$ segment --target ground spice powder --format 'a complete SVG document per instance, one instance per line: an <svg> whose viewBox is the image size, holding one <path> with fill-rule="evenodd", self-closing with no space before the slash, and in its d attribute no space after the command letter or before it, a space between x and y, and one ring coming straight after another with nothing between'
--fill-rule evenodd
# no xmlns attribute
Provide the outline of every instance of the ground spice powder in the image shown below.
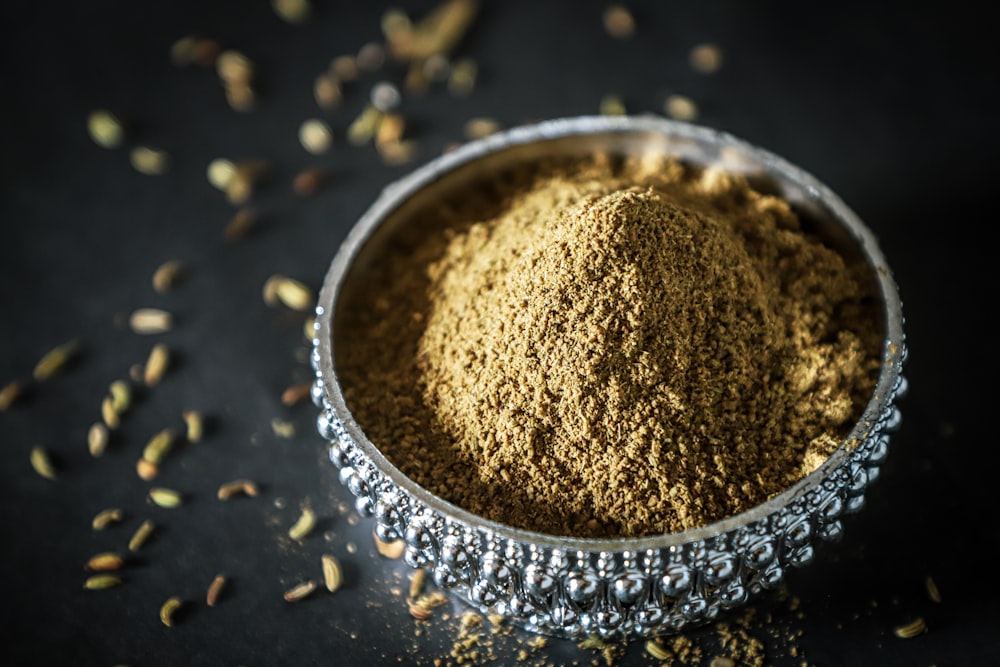
<svg viewBox="0 0 1000 667"><path fill-rule="evenodd" d="M699 169L666 159L597 157L587 160L529 165L471 189L475 193L414 215L408 229L370 261L342 298L335 348L346 400L364 431L395 465L427 489L472 512L506 524L554 534L582 536L637 536L690 529L750 509L810 473L835 449L870 397L878 370L878 330L865 271L807 233L787 201L754 190L744 178L713 168Z"/></svg>

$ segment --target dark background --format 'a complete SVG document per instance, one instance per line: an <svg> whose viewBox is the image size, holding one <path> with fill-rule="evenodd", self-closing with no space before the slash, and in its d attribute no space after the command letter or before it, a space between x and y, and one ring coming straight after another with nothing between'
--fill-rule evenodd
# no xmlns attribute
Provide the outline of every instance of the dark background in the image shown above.
<svg viewBox="0 0 1000 667"><path fill-rule="evenodd" d="M762 642L770 665L1000 665L995 577L997 442L990 419L990 380L997 375L994 340L997 116L996 41L985 18L951 3L929 10L920 3L874 7L866 3L631 3L639 27L631 41L614 40L602 29L600 2L485 1L473 27L454 55L476 58L481 70L475 94L459 100L438 86L422 96L403 95L408 134L422 146L414 166L384 167L372 147L349 147L343 134L376 80L402 81L402 69L390 64L351 87L338 111L321 113L312 98L312 81L333 57L379 39L382 4L315 2L313 21L293 27L277 17L266 1L93 2L5 2L0 10L0 346L0 385L29 376L37 358L58 343L78 337L84 349L77 363L0 415L0 524L3 528L0 661L17 665L298 665L449 664L459 604L440 609L432 623L419 625L405 611L406 566L375 555L368 524L342 510L350 498L326 463L310 403L287 408L278 400L284 387L308 378L301 313L264 306L259 292L268 275L283 272L317 288L340 240L385 185L459 140L467 119L487 115L508 126L535 119L596 113L602 95L618 92L632 113L661 113L666 95L680 91L700 104L699 122L723 129L784 156L829 184L874 230L900 285L910 352L903 425L864 512L847 520L845 539L789 578L787 594L760 597L748 633ZM110 382L144 359L155 338L169 344L177 360L162 385L139 393L104 459L91 459L84 440ZM245 52L257 64L260 106L246 115L228 109L214 69L176 68L168 57L172 42L194 32ZM269 159L275 176L253 199L263 222L245 242L227 243L221 234L234 209L205 179L205 166L215 157ZM164 426L180 427L180 411L191 407L211 417L205 441L178 448L155 483L185 492L186 506L171 511L150 506L133 466L147 437ZM127 147L105 150L87 138L86 117L103 107L135 122L127 146L143 142L168 150L173 166L164 176L143 176L129 167ZM159 524L157 535L123 571L124 585L105 591L83 591L83 563L96 551L121 550L144 517ZM590 664L596 655L561 640L536 651L519 632L494 639L495 664L515 663L519 649L532 653L526 664ZM347 582L342 590L289 605L281 593L300 580L319 577L319 555L328 551L343 560ZM175 330L156 337L140 337L121 325L120 315L142 306L164 307L176 314ZM308 155L296 141L300 121L324 117L335 130L335 147L321 158ZM332 170L330 186L308 200L292 195L290 181L298 170L317 163ZM704 40L720 44L727 60L711 77L691 71L687 51ZM149 276L167 258L188 264L186 280L168 295L155 294ZM218 484L240 476L260 482L261 497L221 503L214 497ZM54 483L32 473L27 454L36 443L50 448L61 474ZM306 503L318 511L322 524L299 546L285 534ZM89 528L94 513L112 505L126 510L126 522L101 533ZM173 594L187 602L175 628L161 626L156 611ZM232 580L219 607L204 605L204 589L219 571ZM689 633L706 660L721 654L714 628ZM926 619L928 634L901 640L891 630L917 617ZM292 420L298 431L290 440L272 434L271 418ZM637 642L616 664L653 664ZM929 601L923 583L930 574L941 589L941 604ZM417 18L435 3L403 4Z"/></svg>

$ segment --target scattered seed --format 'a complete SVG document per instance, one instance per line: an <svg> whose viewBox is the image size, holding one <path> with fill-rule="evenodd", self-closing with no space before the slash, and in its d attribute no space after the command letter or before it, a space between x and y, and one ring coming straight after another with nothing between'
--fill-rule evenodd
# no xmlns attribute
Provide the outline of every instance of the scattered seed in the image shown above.
<svg viewBox="0 0 1000 667"><path fill-rule="evenodd" d="M142 308L134 311L129 318L129 326L134 333L147 335L163 333L169 331L172 327L172 316L170 312L161 309L153 308Z"/></svg>
<svg viewBox="0 0 1000 667"><path fill-rule="evenodd" d="M936 583L931 576L927 576L925 582L925 584L928 596L930 600L936 603L942 603L940 592Z"/></svg>
<svg viewBox="0 0 1000 667"><path fill-rule="evenodd" d="M382 112L372 105L368 105L361 112L351 123L347 129L347 140L353 145L358 146L363 145L373 138L376 132L382 118Z"/></svg>
<svg viewBox="0 0 1000 667"><path fill-rule="evenodd" d="M408 15L401 9L393 7L386 10L383 14L380 21L380 26L383 36L387 39L391 41L394 36L398 36L404 32L412 29L412 24Z"/></svg>
<svg viewBox="0 0 1000 667"><path fill-rule="evenodd" d="M284 390L281 397L281 402L287 406L292 406L302 401L311 395L312 382L305 382L299 384L293 385Z"/></svg>
<svg viewBox="0 0 1000 667"><path fill-rule="evenodd" d="M159 475L159 465L144 458L139 458L136 464L136 471L138 476L145 481L150 481Z"/></svg>
<svg viewBox="0 0 1000 667"><path fill-rule="evenodd" d="M271 419L272 432L278 437L288 439L294 437L295 433L295 426L293 422L282 420L277 418Z"/></svg>
<svg viewBox="0 0 1000 667"><path fill-rule="evenodd" d="M14 402L22 395L25 386L20 382L15 380L10 382L0 390L0 413L4 412L9 409Z"/></svg>
<svg viewBox="0 0 1000 667"><path fill-rule="evenodd" d="M338 561L334 556L325 554L321 558L325 586L329 592L335 592L341 586L343 577L342 570Z"/></svg>
<svg viewBox="0 0 1000 667"><path fill-rule="evenodd" d="M463 97L471 94L475 86L478 72L478 65L474 60L466 58L456 61L451 70L448 80L448 90L453 95Z"/></svg>
<svg viewBox="0 0 1000 667"><path fill-rule="evenodd" d="M248 84L251 80L253 76L253 65L247 56L241 52L233 49L229 49L219 54L216 60L216 67L218 76L224 83L237 85L242 84Z"/></svg>
<svg viewBox="0 0 1000 667"><path fill-rule="evenodd" d="M427 76L424 68L419 61L411 62L404 81L404 87L406 91L415 94L421 94L428 90L430 82Z"/></svg>
<svg viewBox="0 0 1000 667"><path fill-rule="evenodd" d="M109 508L99 512L92 520L92 526L93 530L104 530L112 523L118 522L122 520L124 515L121 509L115 508Z"/></svg>
<svg viewBox="0 0 1000 667"><path fill-rule="evenodd" d="M897 637L906 639L915 637L928 631L924 618L918 618L907 624L895 627L894 629L894 633Z"/></svg>
<svg viewBox="0 0 1000 667"><path fill-rule="evenodd" d="M401 95L399 89L392 83L386 81L382 81L375 84L372 88L370 94L370 104L383 113L387 113L398 107L401 101Z"/></svg>
<svg viewBox="0 0 1000 667"><path fill-rule="evenodd" d="M250 497L256 497L259 493L258 487L254 482L247 480L235 480L221 485L216 493L219 500L228 500L233 497L241 494Z"/></svg>
<svg viewBox="0 0 1000 667"><path fill-rule="evenodd" d="M233 181L236 173L236 165L231 161L224 158L218 158L211 161L207 168L207 177L210 184L217 189L225 191Z"/></svg>
<svg viewBox="0 0 1000 667"><path fill-rule="evenodd" d="M47 479L54 480L56 477L56 472L53 464L46 450L40 446L36 446L31 450L30 457L30 463L37 474Z"/></svg>
<svg viewBox="0 0 1000 667"><path fill-rule="evenodd" d="M288 535L291 539L299 541L306 537L313 529L316 523L316 518L314 512L308 508L303 508L299 518L288 531Z"/></svg>
<svg viewBox="0 0 1000 667"><path fill-rule="evenodd" d="M172 448L174 441L174 433L172 429L165 428L153 435L149 440L144 448L142 458L155 464L161 463Z"/></svg>
<svg viewBox="0 0 1000 667"><path fill-rule="evenodd" d="M422 65L423 74L428 81L438 83L447 81L451 75L452 67L450 62L446 55L442 54L434 54L424 61Z"/></svg>
<svg viewBox="0 0 1000 667"><path fill-rule="evenodd" d="M389 42L389 47L394 57L400 60L412 62L422 62L434 54L450 52L463 36L477 13L478 7L476 0L445 0L407 30L395 32Z"/></svg>
<svg viewBox="0 0 1000 667"><path fill-rule="evenodd" d="M265 161L255 160L253 161L243 162L235 166L233 176L225 188L226 196L229 202L235 205L240 205L246 202L250 198L258 184L269 171L269 165Z"/></svg>
<svg viewBox="0 0 1000 667"><path fill-rule="evenodd" d="M355 57L351 55L342 55L334 58L331 62L329 70L337 81L348 82L355 80L358 75L358 65Z"/></svg>
<svg viewBox="0 0 1000 667"><path fill-rule="evenodd" d="M499 122L494 119L485 117L471 119L464 124L464 134L467 139L473 140L480 139L499 132L501 128Z"/></svg>
<svg viewBox="0 0 1000 667"><path fill-rule="evenodd" d="M227 224L223 233L225 239L232 241L238 240L246 237L257 221L257 216L256 211L250 208L240 208L233 216Z"/></svg>
<svg viewBox="0 0 1000 667"><path fill-rule="evenodd" d="M447 603L447 598L439 591L435 591L419 597L411 601L409 605L409 613L415 618L419 620L425 620L429 618L433 609Z"/></svg>
<svg viewBox="0 0 1000 667"><path fill-rule="evenodd" d="M96 422L89 427L87 440L88 444L88 450L93 457L99 457L103 455L106 450L109 439L109 431L105 424L100 422Z"/></svg>
<svg viewBox="0 0 1000 667"><path fill-rule="evenodd" d="M670 657L670 653L660 644L653 640L648 640L645 644L645 649L647 653L655 659L662 661Z"/></svg>
<svg viewBox="0 0 1000 667"><path fill-rule="evenodd" d="M424 585L426 577L426 571L421 568L415 570L411 576L408 597L411 600L415 600L421 595Z"/></svg>
<svg viewBox="0 0 1000 667"><path fill-rule="evenodd" d="M601 115L626 115L627 111L624 102L619 95L605 95L601 100L599 106L599 111Z"/></svg>
<svg viewBox="0 0 1000 667"><path fill-rule="evenodd" d="M303 325L303 333L305 340L310 342L314 339L316 335L316 331L315 327L316 323L316 317L311 317L307 318Z"/></svg>
<svg viewBox="0 0 1000 667"><path fill-rule="evenodd" d="M689 62L692 68L697 72L703 74L711 74L719 70L723 63L723 55L721 49L715 44L709 43L705 43L694 46L689 54Z"/></svg>
<svg viewBox="0 0 1000 667"><path fill-rule="evenodd" d="M328 174L325 169L318 167L312 167L300 171L295 177L293 181L293 191L300 196L310 196L316 193L324 184L328 179Z"/></svg>
<svg viewBox="0 0 1000 667"><path fill-rule="evenodd" d="M158 506L164 508L178 508L183 502L181 494L175 490L160 487L156 487L149 490L149 499Z"/></svg>
<svg viewBox="0 0 1000 667"><path fill-rule="evenodd" d="M186 410L181 413L186 426L186 438L188 442L195 443L200 441L203 437L204 425L202 416L198 411L190 410Z"/></svg>
<svg viewBox="0 0 1000 667"><path fill-rule="evenodd" d="M279 302L294 310L304 311L313 308L314 298L311 290L302 282L276 273L267 280L263 291L265 303L269 305L275 305Z"/></svg>
<svg viewBox="0 0 1000 667"><path fill-rule="evenodd" d="M365 44L360 48L356 57L357 66L361 71L372 72L378 70L385 63L385 50L383 46L376 42L370 42Z"/></svg>
<svg viewBox="0 0 1000 667"><path fill-rule="evenodd" d="M207 591L206 598L206 605L213 608L217 603L224 587L226 583L226 578L222 575L218 573L213 579Z"/></svg>
<svg viewBox="0 0 1000 667"><path fill-rule="evenodd" d="M113 571L121 569L126 560L120 555L112 552L104 552L96 555L90 558L85 565L85 570L90 571Z"/></svg>
<svg viewBox="0 0 1000 667"><path fill-rule="evenodd" d="M664 105L664 109L667 115L674 119L684 121L691 121L697 118L698 114L698 108L694 101L684 95L674 94L667 97Z"/></svg>
<svg viewBox="0 0 1000 667"><path fill-rule="evenodd" d="M606 8L602 17L604 26L607 32L613 37L620 39L627 39L633 36L636 27L634 18L630 11L624 6L619 4L615 4Z"/></svg>
<svg viewBox="0 0 1000 667"><path fill-rule="evenodd" d="M153 274L152 282L154 290L158 293L165 293L171 289L179 280L183 272L183 264L177 260L170 260L160 265Z"/></svg>
<svg viewBox="0 0 1000 667"><path fill-rule="evenodd" d="M114 575L104 574L90 576L84 583L84 588L88 590L100 590L110 588L123 583L120 577Z"/></svg>
<svg viewBox="0 0 1000 667"><path fill-rule="evenodd" d="M182 600L176 597L171 597L164 602L160 609L159 614L160 619L163 624L168 627L172 627L174 623L174 617L178 610L183 604Z"/></svg>
<svg viewBox="0 0 1000 667"><path fill-rule="evenodd" d="M197 42L197 37L190 35L181 38L174 42L170 50L170 57L172 62L177 66L181 67L193 64Z"/></svg>
<svg viewBox="0 0 1000 667"><path fill-rule="evenodd" d="M427 620L434 614L431 610L421 607L415 606L414 604L410 604L408 608L410 615L417 620Z"/></svg>
<svg viewBox="0 0 1000 667"><path fill-rule="evenodd" d="M606 643L597 635L591 635L586 638L577 644L580 649L598 650L606 648Z"/></svg>
<svg viewBox="0 0 1000 667"><path fill-rule="evenodd" d="M215 64L221 51L221 47L217 41L212 39L200 38L196 40L193 51L193 58L194 64L204 67L209 67Z"/></svg>
<svg viewBox="0 0 1000 667"><path fill-rule="evenodd" d="M249 112L254 108L256 100L254 91L248 83L237 82L239 83L226 84L225 91L227 102L233 110L241 112Z"/></svg>
<svg viewBox="0 0 1000 667"><path fill-rule="evenodd" d="M311 14L311 8L309 0L272 0L272 8L279 17L289 23L294 24L300 24L307 20Z"/></svg>
<svg viewBox="0 0 1000 667"><path fill-rule="evenodd" d="M169 156L165 151L145 146L136 146L130 152L130 162L134 169L139 172L146 175L159 175L165 173L169 166Z"/></svg>
<svg viewBox="0 0 1000 667"><path fill-rule="evenodd" d="M317 583L312 580L308 580L286 591L283 596L287 602L297 602L311 595L317 589Z"/></svg>
<svg viewBox="0 0 1000 667"><path fill-rule="evenodd" d="M114 380L109 387L112 409L120 415L127 411L130 406L132 393L130 385L123 380Z"/></svg>
<svg viewBox="0 0 1000 667"><path fill-rule="evenodd" d="M400 539L389 542L382 541L378 536L373 534L376 551L381 555L390 559L397 559L401 558L405 550L406 545L405 541Z"/></svg>
<svg viewBox="0 0 1000 667"><path fill-rule="evenodd" d="M299 140L303 147L310 153L314 155L319 155L327 152L332 144L332 134L330 128L324 121L316 119L308 119L302 123L299 129Z"/></svg>
<svg viewBox="0 0 1000 667"><path fill-rule="evenodd" d="M336 78L328 73L321 73L315 80L313 89L315 100L320 108L326 110L330 110L334 108L339 104L343 97L343 93L340 85Z"/></svg>
<svg viewBox="0 0 1000 667"><path fill-rule="evenodd" d="M143 382L144 368L142 364L132 364L129 369L129 376L133 381L138 382Z"/></svg>
<svg viewBox="0 0 1000 667"><path fill-rule="evenodd" d="M405 126L405 118L399 114L387 114L383 118L378 127L375 137L376 146L380 149L385 146L391 144L399 143L402 138Z"/></svg>
<svg viewBox="0 0 1000 667"><path fill-rule="evenodd" d="M124 128L119 119L109 112L104 110L98 110L91 113L88 118L88 131L93 141L104 148L115 148L123 143L124 135Z"/></svg>
<svg viewBox="0 0 1000 667"><path fill-rule="evenodd" d="M33 371L33 377L38 381L43 381L47 380L64 368L68 363L74 359L79 351L79 344L76 339L62 344L54 348L45 354L37 363Z"/></svg>
<svg viewBox="0 0 1000 667"><path fill-rule="evenodd" d="M160 382L166 371L170 360L170 352L166 345L161 343L153 346L145 366L143 378L146 386L155 386Z"/></svg>
<svg viewBox="0 0 1000 667"><path fill-rule="evenodd" d="M736 664L734 660L728 657L714 656L709 666L710 667L735 667Z"/></svg>
<svg viewBox="0 0 1000 667"><path fill-rule="evenodd" d="M384 164L391 166L396 166L410 163L416 154L418 146L416 142L412 140L393 142L380 145L378 149Z"/></svg>
<svg viewBox="0 0 1000 667"><path fill-rule="evenodd" d="M134 533L128 544L129 551L134 552L138 551L145 543L155 530L155 524L150 520L145 520Z"/></svg>
<svg viewBox="0 0 1000 667"><path fill-rule="evenodd" d="M120 416L114 407L114 399L110 396L105 396L102 401L101 406L101 412L102 418L107 428L114 430L118 428L120 424Z"/></svg>

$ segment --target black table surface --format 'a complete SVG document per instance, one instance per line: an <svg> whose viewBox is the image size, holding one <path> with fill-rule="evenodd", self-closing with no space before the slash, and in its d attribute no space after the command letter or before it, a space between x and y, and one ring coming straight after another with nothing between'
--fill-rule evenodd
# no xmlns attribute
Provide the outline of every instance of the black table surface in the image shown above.
<svg viewBox="0 0 1000 667"><path fill-rule="evenodd" d="M401 110L420 149L412 165L385 166L371 146L351 146L343 133L378 80L402 83L404 70L392 62L348 87L339 109L321 112L312 98L312 80L335 57L380 39L381 3L314 2L314 17L300 26L283 22L266 1L92 2L81 3L5 2L0 12L2 151L0 265L0 383L29 378L36 359L60 342L80 340L79 360L53 379L35 385L0 418L0 521L3 527L0 663L21 665L302 665L451 664L462 606L452 601L421 624L406 611L407 565L375 554L370 520L357 518L315 431L312 404L283 405L282 390L309 377L301 312L266 306L260 292L267 277L280 272L317 289L339 242L384 186L462 138L465 120L490 116L506 127L531 120L596 113L602 96L619 93L631 113L662 113L665 96L680 92L698 102L700 123L725 130L784 156L830 185L873 229L901 287L910 355L903 424L864 511L847 519L843 541L820 549L814 563L789 575L786 590L757 598L747 628L771 665L1000 665L1000 615L995 586L997 444L989 421L990 382L997 373L992 337L995 272L996 47L984 18L953 5L870 6L866 3L631 3L638 27L631 40L612 39L601 26L602 2L484 1L471 31L453 53L479 62L478 87L469 97L454 97L438 84L422 95L404 93ZM256 64L260 104L249 114L230 110L213 69L176 67L168 58L172 42L193 32L245 52ZM161 340L173 350L173 364L160 386L140 389L102 459L89 456L85 437L111 381L124 377ZM252 199L262 221L244 241L228 242L222 233L235 208L206 181L206 165L216 157L268 159L275 171ZM174 510L151 506L133 466L147 438L162 427L179 428L186 408L208 416L206 438L172 452L154 484L181 490L186 504ZM604 664L604 656L561 639L539 646L524 632L494 633L487 626L482 639L493 664ZM122 571L123 585L103 591L83 590L84 564L94 552L123 551L134 529L148 517L158 530ZM344 587L291 605L281 594L301 580L318 578L324 552L343 561ZM125 147L102 149L87 137L87 115L101 107L133 121ZM139 307L164 307L176 316L173 330L156 336L138 336L122 325L122 316ZM310 116L328 120L336 136L329 154L311 157L297 142L297 128ZM168 150L172 167L160 177L138 174L129 164L127 148L142 143ZM689 49L702 41L720 44L726 63L715 75L696 74L687 62ZM312 164L330 170L328 186L307 199L292 194L292 176ZM177 289L161 295L150 286L153 269L172 258L188 269ZM717 627L687 633L704 663L725 654ZM258 481L260 496L220 502L217 485L238 477ZM35 444L50 450L60 475L52 482L33 473L28 454ZM298 544L286 532L307 504L320 516L315 532ZM91 530L91 518L105 507L121 507L125 520L103 531ZM615 665L656 664L639 641L624 648ZM163 626L157 610L172 595L185 601L174 627ZM218 572L230 581L218 606L205 605L205 589ZM919 617L926 620L926 634L902 640L892 630ZM275 435L274 418L294 424L293 437ZM940 588L941 602L931 601L924 586L930 575ZM435 5L423 2L402 5L416 18Z"/></svg>

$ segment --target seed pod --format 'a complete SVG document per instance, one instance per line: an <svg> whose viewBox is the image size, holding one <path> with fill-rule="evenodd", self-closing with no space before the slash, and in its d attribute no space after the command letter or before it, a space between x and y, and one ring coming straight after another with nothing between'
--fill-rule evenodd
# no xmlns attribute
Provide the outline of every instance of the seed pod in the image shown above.
<svg viewBox="0 0 1000 667"><path fill-rule="evenodd" d="M241 494L250 497L255 497L259 494L259 490L257 486L254 482L247 480L235 480L221 485L216 493L219 500L228 500L233 497Z"/></svg>
<svg viewBox="0 0 1000 667"><path fill-rule="evenodd" d="M54 348L44 355L37 363L33 371L33 377L38 381L44 381L50 378L65 367L77 354L79 350L79 343L75 340L71 340Z"/></svg>
<svg viewBox="0 0 1000 667"><path fill-rule="evenodd" d="M143 458L155 464L161 463L172 448L174 440L174 434L171 429L167 428L161 430L151 437L147 443L143 451Z"/></svg>
<svg viewBox="0 0 1000 667"><path fill-rule="evenodd" d="M112 523L121 521L124 515L120 509L114 508L110 508L101 511L92 519L92 528L95 530L103 530L109 526Z"/></svg>
<svg viewBox="0 0 1000 667"><path fill-rule="evenodd" d="M105 110L98 110L91 113L88 118L88 131L92 140L100 146L107 148L116 148L123 142L125 132L122 124L117 117Z"/></svg>
<svg viewBox="0 0 1000 667"><path fill-rule="evenodd" d="M133 535L128 544L129 551L134 552L138 551L145 543L155 530L155 524L149 520L145 520L139 527Z"/></svg>
<svg viewBox="0 0 1000 667"><path fill-rule="evenodd" d="M284 405L289 406L295 405L310 396L313 382L305 382L291 386L285 389L281 397L281 401Z"/></svg>
<svg viewBox="0 0 1000 667"><path fill-rule="evenodd" d="M106 450L109 439L109 431L103 423L97 422L92 424L88 432L88 450L93 457L99 457L103 455Z"/></svg>
<svg viewBox="0 0 1000 667"><path fill-rule="evenodd" d="M186 425L186 438L189 442L194 443L198 442L202 439L204 427L202 418L199 412L192 410L186 410L182 412L182 417Z"/></svg>
<svg viewBox="0 0 1000 667"><path fill-rule="evenodd" d="M299 541L305 538L313 529L316 523L316 518L314 512L308 508L303 508L299 518L288 531L288 535L291 539Z"/></svg>
<svg viewBox="0 0 1000 667"><path fill-rule="evenodd" d="M114 571L119 569L124 565L125 560L121 555L111 552L104 552L96 555L90 558L85 565L85 570L90 571Z"/></svg>
<svg viewBox="0 0 1000 667"><path fill-rule="evenodd" d="M152 283L155 291L162 294L167 292L177 283L183 272L183 264L177 260L170 260L160 265L153 274Z"/></svg>
<svg viewBox="0 0 1000 667"><path fill-rule="evenodd" d="M342 570L338 561L334 556L325 554L321 557L325 586L329 592L335 592L341 586L343 578Z"/></svg>
<svg viewBox="0 0 1000 667"><path fill-rule="evenodd" d="M160 609L159 615L161 622L166 626L171 628L174 624L174 619L175 615L182 605L184 603L178 598L172 597L164 602Z"/></svg>
<svg viewBox="0 0 1000 667"><path fill-rule="evenodd" d="M206 602L207 606L212 607L216 605L221 595L223 589L226 583L226 578L220 574L214 577L207 591L206 598Z"/></svg>
<svg viewBox="0 0 1000 667"><path fill-rule="evenodd" d="M123 413L130 407L131 401L131 388L129 384L122 380L117 380L112 382L109 388L112 409L119 415Z"/></svg>
<svg viewBox="0 0 1000 667"><path fill-rule="evenodd" d="M307 581L302 583L285 592L283 598L289 602L297 602L309 596L316 590L317 586L316 582L312 580Z"/></svg>
<svg viewBox="0 0 1000 667"><path fill-rule="evenodd" d="M56 472L53 464L46 450L40 446L36 446L31 450L30 457L30 463L37 474L47 479L54 480L56 477Z"/></svg>
<svg viewBox="0 0 1000 667"><path fill-rule="evenodd" d="M145 175L159 175L166 172L170 162L168 153L162 150L156 149L146 146L136 146L129 152L130 162L135 170Z"/></svg>
<svg viewBox="0 0 1000 667"><path fill-rule="evenodd" d="M160 507L170 509L179 507L183 501L181 494L175 490L160 487L156 487L149 490L149 499L155 504Z"/></svg>
<svg viewBox="0 0 1000 667"><path fill-rule="evenodd" d="M154 386L158 384L167 370L170 356L169 350L165 344L156 344L152 348L144 369L144 381L147 386Z"/></svg>
<svg viewBox="0 0 1000 667"><path fill-rule="evenodd" d="M24 385L20 382L15 380L10 382L0 390L0 413L4 412L9 409L12 404L20 397L24 389Z"/></svg>
<svg viewBox="0 0 1000 667"><path fill-rule="evenodd" d="M108 428L113 430L118 428L120 424L120 418L119 413L115 410L113 397L109 396L105 396L101 405L101 412L102 418L107 427Z"/></svg>
<svg viewBox="0 0 1000 667"><path fill-rule="evenodd" d="M118 585L122 583L122 580L118 576L106 574L90 576L84 583L84 588L88 590L100 590L110 588Z"/></svg>

